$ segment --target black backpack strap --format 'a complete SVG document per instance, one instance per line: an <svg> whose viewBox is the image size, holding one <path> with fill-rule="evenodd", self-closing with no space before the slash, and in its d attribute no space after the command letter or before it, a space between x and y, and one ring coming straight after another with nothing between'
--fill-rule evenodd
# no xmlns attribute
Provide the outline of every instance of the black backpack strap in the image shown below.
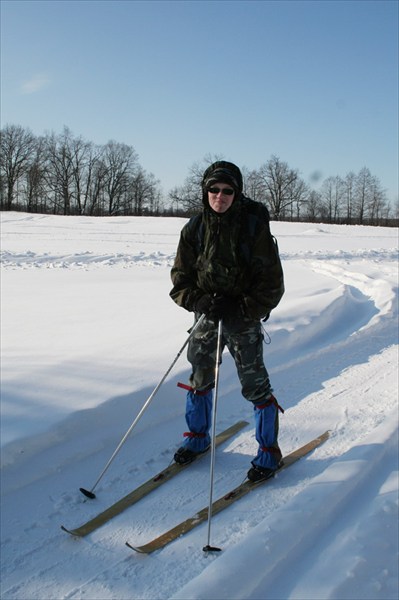
<svg viewBox="0 0 399 600"><path fill-rule="evenodd" d="M188 229L190 238L194 241L197 254L199 254L203 248L204 234L204 226L201 213L190 218L187 224Z"/></svg>

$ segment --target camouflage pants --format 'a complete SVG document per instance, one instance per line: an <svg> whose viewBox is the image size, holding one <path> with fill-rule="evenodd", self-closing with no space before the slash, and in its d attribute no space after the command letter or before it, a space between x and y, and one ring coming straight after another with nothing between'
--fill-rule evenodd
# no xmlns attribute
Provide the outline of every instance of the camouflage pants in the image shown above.
<svg viewBox="0 0 399 600"><path fill-rule="evenodd" d="M242 387L242 395L249 401L260 404L272 390L263 358L263 335L260 322L242 318L238 321L223 321L222 348L227 347L235 362L239 379ZM212 319L204 319L193 335L189 343L187 357L192 366L192 372L190 378L190 384L194 390L204 390L214 385L218 326Z"/></svg>

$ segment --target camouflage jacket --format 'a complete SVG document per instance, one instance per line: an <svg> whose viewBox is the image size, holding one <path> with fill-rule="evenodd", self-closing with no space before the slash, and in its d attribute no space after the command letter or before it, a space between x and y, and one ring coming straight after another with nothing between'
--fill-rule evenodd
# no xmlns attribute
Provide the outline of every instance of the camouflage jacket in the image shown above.
<svg viewBox="0 0 399 600"><path fill-rule="evenodd" d="M182 229L175 259L171 272L173 287L169 295L175 302L189 311L194 311L197 302L203 294L222 294L239 300L244 315L253 320L258 320L266 316L279 302L284 292L283 274L276 241L270 233L269 223L256 212L260 205L243 196L234 202L226 213L218 214L205 205L201 215L192 218Z"/></svg>

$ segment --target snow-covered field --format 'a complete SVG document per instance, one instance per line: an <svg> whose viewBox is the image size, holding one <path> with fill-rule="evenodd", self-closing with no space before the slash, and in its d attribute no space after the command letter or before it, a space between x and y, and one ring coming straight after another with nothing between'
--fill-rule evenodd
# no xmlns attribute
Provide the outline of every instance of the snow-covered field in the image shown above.
<svg viewBox="0 0 399 600"><path fill-rule="evenodd" d="M170 463L184 430L184 392L175 386L178 381L186 382L189 372L185 356L181 357L96 489L97 500L85 500L78 487L91 487L145 401L159 382L185 341L193 317L169 300L170 270L184 218L88 218L2 213L1 333L2 339L2 520L1 535L2 599L214 599L386 600L398 598L398 230L368 227L272 223L272 231L278 238L286 279L286 295L265 326L272 342L263 348L276 395L286 412L281 418L280 444L286 454L329 428L332 437L309 456L277 476L270 484L254 491L212 520L211 543L224 549L220 554L204 554L207 531L205 523L151 556L135 554L124 543L143 544L209 504L209 457L200 461L84 539L73 538L59 528L78 526ZM215 499L243 480L256 447L250 405L242 399L232 359L225 353L220 375L218 431L243 418L252 424L216 451Z"/></svg>

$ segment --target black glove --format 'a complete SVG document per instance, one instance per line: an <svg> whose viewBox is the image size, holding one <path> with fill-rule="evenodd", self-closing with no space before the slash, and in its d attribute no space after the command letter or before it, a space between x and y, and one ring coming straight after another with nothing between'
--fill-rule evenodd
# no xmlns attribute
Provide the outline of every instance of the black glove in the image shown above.
<svg viewBox="0 0 399 600"><path fill-rule="evenodd" d="M234 298L228 297L221 295L216 295L212 300L211 306L209 310L209 316L217 320L224 318L229 318L236 317L242 315L241 307L240 302L238 298Z"/></svg>
<svg viewBox="0 0 399 600"><path fill-rule="evenodd" d="M213 301L212 297L210 296L211 295L205 294L198 299L195 305L195 311L199 313L204 314L208 317L210 315L210 311Z"/></svg>

